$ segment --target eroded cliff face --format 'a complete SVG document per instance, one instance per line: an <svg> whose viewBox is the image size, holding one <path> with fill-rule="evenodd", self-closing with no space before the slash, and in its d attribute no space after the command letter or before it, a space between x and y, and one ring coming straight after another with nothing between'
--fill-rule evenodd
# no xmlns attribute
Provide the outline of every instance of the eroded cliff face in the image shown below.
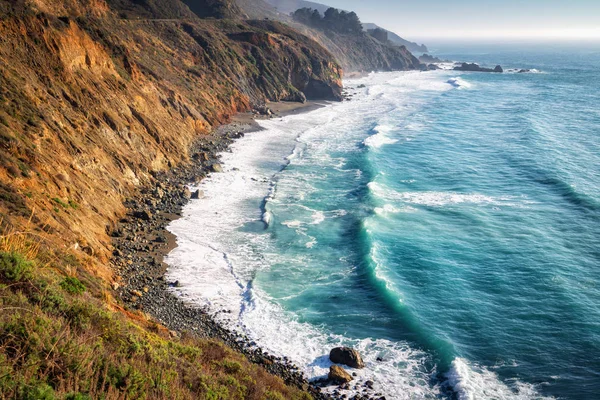
<svg viewBox="0 0 600 400"><path fill-rule="evenodd" d="M108 233L123 212L123 200L142 184L151 181L155 172L177 165L187 159L187 149L193 140L234 115L266 100L303 100L307 98L339 99L341 95L341 70L327 51L313 41L276 22L211 19L199 19L177 0L172 9L161 0L154 0L151 15L145 14L148 8L138 9L139 2L91 0L35 0L1 4L0 10L0 219L17 227L30 224L45 240L88 259L98 274L109 280L113 272L103 267L111 251ZM163 15L160 10L165 9L175 12Z"/></svg>

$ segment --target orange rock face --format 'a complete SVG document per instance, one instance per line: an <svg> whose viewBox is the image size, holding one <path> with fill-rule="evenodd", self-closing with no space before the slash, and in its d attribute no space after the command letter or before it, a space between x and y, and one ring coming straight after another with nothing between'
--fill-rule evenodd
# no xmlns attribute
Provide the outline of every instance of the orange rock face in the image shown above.
<svg viewBox="0 0 600 400"><path fill-rule="evenodd" d="M17 227L27 225L56 246L90 259L98 274L110 279L112 272L104 266L112 250L107 233L124 212L123 201L141 185L152 181L152 173L188 160L187 150L192 141L241 111L266 100L303 100L311 82L318 82L325 97L336 98L341 92L341 70L326 51L314 42L284 26L270 21L249 22L190 18L131 18L102 0L34 0L0 4L0 170L0 219ZM250 31L249 41L238 36Z"/></svg>

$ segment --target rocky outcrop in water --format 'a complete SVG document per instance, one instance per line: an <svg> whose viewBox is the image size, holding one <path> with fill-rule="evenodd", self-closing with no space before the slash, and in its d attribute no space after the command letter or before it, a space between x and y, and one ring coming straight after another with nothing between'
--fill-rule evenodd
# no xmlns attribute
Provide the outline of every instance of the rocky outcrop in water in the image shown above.
<svg viewBox="0 0 600 400"><path fill-rule="evenodd" d="M475 63L462 63L461 65L454 67L454 70L460 71L479 72L504 73L503 72L503 68L499 65L497 65L494 69L482 67Z"/></svg>

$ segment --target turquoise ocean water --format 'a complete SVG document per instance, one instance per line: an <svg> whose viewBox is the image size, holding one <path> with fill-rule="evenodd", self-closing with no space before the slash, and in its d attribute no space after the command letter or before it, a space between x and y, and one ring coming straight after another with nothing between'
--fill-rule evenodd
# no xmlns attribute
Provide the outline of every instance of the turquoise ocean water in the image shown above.
<svg viewBox="0 0 600 400"><path fill-rule="evenodd" d="M344 343L362 351L368 367L358 372L357 381L374 380L375 390L391 398L523 399L545 398L600 399L600 45L492 45L437 45L436 54L442 58L502 66L506 69L533 69L528 73L485 74L450 71L380 73L345 82L354 100L328 106L309 113L261 122L264 129L240 140L223 157L225 173L213 175L200 185L207 198L191 202L170 228L178 237L179 247L169 256L170 276L182 283L180 295L208 307L223 323L242 331L273 354L288 356L313 379L327 374L329 348Z"/></svg>

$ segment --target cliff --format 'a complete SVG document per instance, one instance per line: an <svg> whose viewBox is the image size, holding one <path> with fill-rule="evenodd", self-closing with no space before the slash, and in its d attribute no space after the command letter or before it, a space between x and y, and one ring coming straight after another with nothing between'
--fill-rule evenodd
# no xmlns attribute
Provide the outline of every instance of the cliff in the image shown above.
<svg viewBox="0 0 600 400"><path fill-rule="evenodd" d="M0 270L0 398L54 398L43 393L85 393L93 397L105 393L110 398L195 398L307 398L221 346L204 342L171 342L168 333L141 313L127 311L114 296L114 273L108 263L113 251L109 234L125 212L124 202L141 187L154 181L157 174L187 161L189 145L238 112L270 100L341 99L341 68L321 45L276 21L248 21L233 2L209 0L17 0L0 3Z"/></svg>
<svg viewBox="0 0 600 400"><path fill-rule="evenodd" d="M0 56L5 62L0 65L0 130L3 140L0 176L5 201L0 206L5 219L33 217L39 227L61 236L68 247L90 248L97 255L107 254L109 247L106 231L122 210L123 199L135 187L152 179L152 173L175 165L186 157L186 149L192 140L236 113L268 100L287 100L302 101L306 98L340 99L341 70L326 51L312 41L276 22L256 21L147 19L132 8L120 7L122 0L105 2L97 0L87 6L49 5L40 1L37 6L24 6L5 11L0 22ZM60 207L54 199L78 205L77 209ZM137 19L122 19L117 16L125 12ZM153 17L164 17L159 13L152 12Z"/></svg>
<svg viewBox="0 0 600 400"><path fill-rule="evenodd" d="M343 67L344 71L350 72L355 71L365 72L378 71L400 71L421 69L419 60L404 46L392 46L381 42L364 32L357 34L343 34L335 32L326 32L301 26L301 24L293 24L294 28L317 41L327 49Z"/></svg>
<svg viewBox="0 0 600 400"><path fill-rule="evenodd" d="M338 32L326 29L321 29L296 21L287 14L279 11L272 5L274 4L284 10L296 9L297 5L310 6L311 2L298 1L256 0L236 0L241 9L252 18L266 18L279 20L316 41L329 51L340 64L346 72L361 71L369 72L374 71L408 70L421 68L420 63L405 46L398 46L387 43L383 43L377 40L364 31L349 33ZM329 7L317 4L317 10L329 9Z"/></svg>

